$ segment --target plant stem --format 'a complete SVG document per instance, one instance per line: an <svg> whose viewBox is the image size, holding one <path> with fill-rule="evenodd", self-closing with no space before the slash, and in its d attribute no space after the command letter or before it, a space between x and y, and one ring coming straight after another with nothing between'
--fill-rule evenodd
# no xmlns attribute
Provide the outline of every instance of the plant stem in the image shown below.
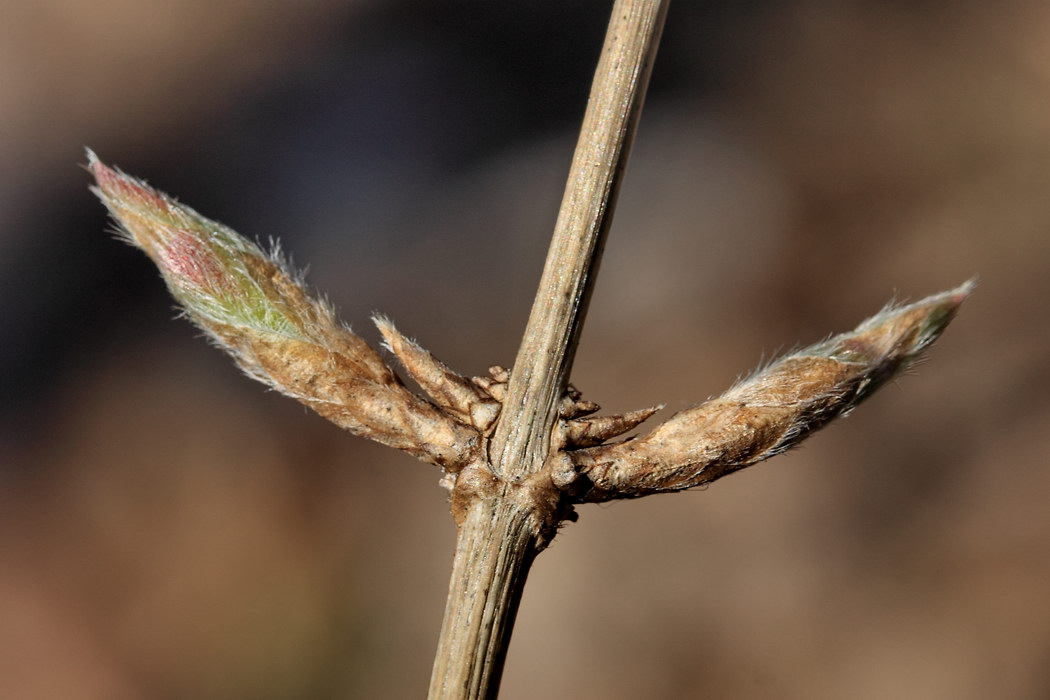
<svg viewBox="0 0 1050 700"><path fill-rule="evenodd" d="M479 475L460 474L452 501L459 528L449 594L430 686L430 699L495 698L520 596L533 558L547 544L563 512L557 506L560 496L549 479L534 479L552 450L552 436L604 243L608 230L666 14L668 0L616 0L611 17L544 270L513 369L501 415L489 445L488 463Z"/></svg>
<svg viewBox="0 0 1050 700"><path fill-rule="evenodd" d="M557 404L565 388L598 264L640 113L667 9L667 0L618 0L615 4L597 69L540 284L513 368L501 418L491 443L491 463L496 474L512 479L538 470L549 450L549 438L557 413Z"/></svg>
<svg viewBox="0 0 1050 700"><path fill-rule="evenodd" d="M494 698L497 694L506 648L527 574L537 549L529 514L507 499L488 499L475 502L460 527L441 638L432 674L429 697L447 699L472 698Z"/></svg>

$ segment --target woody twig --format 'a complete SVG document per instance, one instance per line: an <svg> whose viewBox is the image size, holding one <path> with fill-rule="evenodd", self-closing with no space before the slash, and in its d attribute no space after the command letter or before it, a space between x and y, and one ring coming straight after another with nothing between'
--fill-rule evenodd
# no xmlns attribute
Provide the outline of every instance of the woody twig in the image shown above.
<svg viewBox="0 0 1050 700"><path fill-rule="evenodd" d="M788 450L834 419L847 414L882 385L915 362L942 333L972 289L972 282L907 306L888 307L854 329L779 359L717 397L675 415L640 437L613 442L654 415L660 406L605 417L568 382L573 357L666 13L667 0L618 0L615 4L543 275L517 357L510 370L494 365L485 376L469 377L455 372L381 316L374 317L386 347L427 396L411 393L379 353L337 319L330 305L312 295L276 249L269 251L88 154L96 192L116 221L121 237L149 255L186 314L250 376L297 400L352 433L404 451L441 469L458 535L448 600L430 688L431 698L494 698L518 600L534 557L548 545L562 522L576 519L576 505L685 490L702 485Z"/></svg>

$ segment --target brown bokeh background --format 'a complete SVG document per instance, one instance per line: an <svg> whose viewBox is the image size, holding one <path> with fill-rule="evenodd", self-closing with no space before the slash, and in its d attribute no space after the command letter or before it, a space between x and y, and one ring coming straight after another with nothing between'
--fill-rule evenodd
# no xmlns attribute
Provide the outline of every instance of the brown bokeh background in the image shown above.
<svg viewBox="0 0 1050 700"><path fill-rule="evenodd" d="M434 469L346 434L242 376L180 320L144 256L114 241L79 163L85 146L247 235L278 238L360 332L375 342L367 314L380 309L460 372L511 363L546 247L608 10L607 2L453 3L221 0L153 3L7 0L0 7L0 287L3 412L0 436L0 697L39 700L418 698L424 696L455 537ZM510 650L502 698L1044 698L1050 696L1050 375L1046 366L1050 199L1050 5L1034 0L675 2L572 379L589 397L616 411L664 402L674 411L722 390L763 357L850 327L893 295L914 299L980 275L981 285L926 365L796 451L696 492L584 509L535 564Z"/></svg>

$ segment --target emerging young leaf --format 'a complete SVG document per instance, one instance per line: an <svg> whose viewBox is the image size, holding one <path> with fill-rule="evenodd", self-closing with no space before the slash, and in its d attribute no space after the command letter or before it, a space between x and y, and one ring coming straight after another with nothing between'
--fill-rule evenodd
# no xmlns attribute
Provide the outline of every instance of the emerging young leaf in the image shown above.
<svg viewBox="0 0 1050 700"><path fill-rule="evenodd" d="M409 392L373 348L337 320L330 305L309 295L300 276L293 273L276 249L269 254L235 232L116 169L108 168L89 150L89 167L98 184L93 190L117 222L122 239L144 251L158 267L173 296L178 300L187 316L228 352L248 375L296 399L350 432L405 451L454 472L475 459L480 437L476 430Z"/></svg>

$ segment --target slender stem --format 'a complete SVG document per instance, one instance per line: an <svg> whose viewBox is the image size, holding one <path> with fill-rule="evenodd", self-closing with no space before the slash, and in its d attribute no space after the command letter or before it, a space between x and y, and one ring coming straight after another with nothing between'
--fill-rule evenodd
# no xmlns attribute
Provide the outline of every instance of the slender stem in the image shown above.
<svg viewBox="0 0 1050 700"><path fill-rule="evenodd" d="M529 567L537 551L528 513L506 499L478 500L470 510L460 528L443 627L441 641L433 670L429 692L429 698L493 698L497 695L507 643Z"/></svg>
<svg viewBox="0 0 1050 700"><path fill-rule="evenodd" d="M560 494L539 472L552 448L551 436L558 417L558 403L564 392L603 245L608 230L666 14L668 0L616 0L613 10L539 288L513 369L501 415L489 446L489 462L478 476L460 473L452 499L459 530L448 599L430 686L430 699L495 698L520 595L533 558L547 544L562 513L558 506Z"/></svg>
<svg viewBox="0 0 1050 700"><path fill-rule="evenodd" d="M615 4L599 62L540 284L513 368L501 419L493 437L490 452L493 472L511 480L536 471L547 456L558 403L567 381L598 264L643 102L651 67L666 15L667 0L618 0Z"/></svg>

